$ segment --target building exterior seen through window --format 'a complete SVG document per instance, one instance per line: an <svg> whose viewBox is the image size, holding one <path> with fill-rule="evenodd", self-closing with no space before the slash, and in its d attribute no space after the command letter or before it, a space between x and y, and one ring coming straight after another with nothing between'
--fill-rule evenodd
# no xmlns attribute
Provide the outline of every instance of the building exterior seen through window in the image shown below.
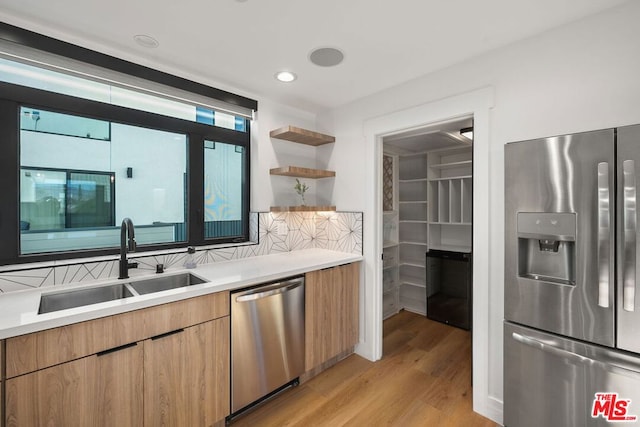
<svg viewBox="0 0 640 427"><path fill-rule="evenodd" d="M15 192L7 191L0 195L0 215L15 218L4 232L9 236L0 252L0 264L68 258L117 253L120 243L120 224L123 218L130 217L135 225L138 251L222 243L240 243L248 240L250 119L245 117L122 87L0 58L0 136L4 142L4 158L0 160L0 180L9 189L15 187Z"/></svg>
<svg viewBox="0 0 640 427"><path fill-rule="evenodd" d="M185 183L187 159L187 137L183 134L174 133L22 107L20 137L20 219L21 254L118 246L120 236L118 219L130 217L138 229L136 236L140 244L177 242L185 240ZM36 113L39 118L35 127L33 118Z"/></svg>

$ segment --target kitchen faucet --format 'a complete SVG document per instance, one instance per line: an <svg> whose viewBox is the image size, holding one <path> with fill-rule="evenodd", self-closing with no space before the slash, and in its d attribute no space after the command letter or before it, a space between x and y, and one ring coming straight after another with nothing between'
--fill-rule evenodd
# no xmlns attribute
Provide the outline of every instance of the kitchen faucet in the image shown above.
<svg viewBox="0 0 640 427"><path fill-rule="evenodd" d="M135 234L133 222L130 218L127 217L123 219L121 226L120 251L119 274L119 279L124 279L128 278L128 268L137 268L138 263L133 262L129 263L126 255L128 251L135 252L136 248ZM128 234L128 240L126 239Z"/></svg>

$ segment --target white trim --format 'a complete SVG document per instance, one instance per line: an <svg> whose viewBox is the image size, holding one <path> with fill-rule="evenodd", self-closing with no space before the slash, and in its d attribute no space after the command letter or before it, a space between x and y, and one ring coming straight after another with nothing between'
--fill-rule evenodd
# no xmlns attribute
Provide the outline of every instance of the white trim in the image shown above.
<svg viewBox="0 0 640 427"><path fill-rule="evenodd" d="M382 264L381 257L383 245L382 238L381 182L382 146L383 137L458 118L474 116L474 181L473 246L474 260L473 281L474 287L473 310L473 407L476 412L496 420L502 420L502 406L500 401L491 396L489 377L491 368L489 354L490 248L490 212L489 199L486 195L489 190L490 152L489 130L490 112L494 102L494 90L491 86L480 89L392 113L365 121L363 130L365 141L365 180L367 184L365 206L365 228L371 231L372 239L363 248L365 259L365 295L369 297L363 301L362 307L364 324L367 328L363 341L358 347L358 353L374 361L382 358Z"/></svg>

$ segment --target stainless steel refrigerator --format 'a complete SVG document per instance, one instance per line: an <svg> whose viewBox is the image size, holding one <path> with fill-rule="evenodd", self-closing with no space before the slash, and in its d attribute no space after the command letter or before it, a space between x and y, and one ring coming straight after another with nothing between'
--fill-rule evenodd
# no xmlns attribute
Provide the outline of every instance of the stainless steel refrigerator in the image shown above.
<svg viewBox="0 0 640 427"><path fill-rule="evenodd" d="M622 422L626 425L640 425L640 296L636 296L636 283L639 270L640 240L638 236L637 182L640 177L640 125L512 143L505 145L505 234L504 425L510 427L533 426L604 426Z"/></svg>

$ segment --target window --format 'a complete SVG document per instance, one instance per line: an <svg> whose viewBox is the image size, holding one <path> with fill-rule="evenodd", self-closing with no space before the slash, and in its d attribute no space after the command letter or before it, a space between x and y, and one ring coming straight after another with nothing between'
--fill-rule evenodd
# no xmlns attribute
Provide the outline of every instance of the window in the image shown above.
<svg viewBox="0 0 640 427"><path fill-rule="evenodd" d="M243 232L242 223L242 215L245 199L244 191L245 185L244 181L246 166L246 157L244 147L236 145L204 140L204 206L205 238L217 238L223 236L242 236Z"/></svg>
<svg viewBox="0 0 640 427"><path fill-rule="evenodd" d="M115 226L115 212L113 200L115 175L110 172L82 171L63 171L55 169L33 168L20 167L20 230L60 230L70 228Z"/></svg>
<svg viewBox="0 0 640 427"><path fill-rule="evenodd" d="M187 158L187 138L185 134L162 131L27 107L20 108L21 123L20 130L20 254L86 249L118 247L120 235L117 219L130 217L138 229L136 235L138 244L152 244L180 242L185 240L185 182ZM241 222L241 216L239 211L237 220ZM221 234L214 237L227 237Z"/></svg>
<svg viewBox="0 0 640 427"><path fill-rule="evenodd" d="M249 194L249 120L230 114L211 112L206 120L177 118L20 85L0 82L0 139L5 149L0 161L0 234L8 237L0 247L0 264L6 264L117 253L120 239L120 223L124 217L130 217L135 225L139 251L248 240Z"/></svg>
<svg viewBox="0 0 640 427"><path fill-rule="evenodd" d="M156 93L147 93L116 85L104 79L89 80L85 78L67 74L58 71L42 68L13 60L4 59L0 57L0 81L77 97L140 110L224 128L237 130L242 132L246 131L245 118L240 116L215 110L211 107L191 104L180 100L177 96L160 96ZM33 125L39 125L35 114Z"/></svg>

